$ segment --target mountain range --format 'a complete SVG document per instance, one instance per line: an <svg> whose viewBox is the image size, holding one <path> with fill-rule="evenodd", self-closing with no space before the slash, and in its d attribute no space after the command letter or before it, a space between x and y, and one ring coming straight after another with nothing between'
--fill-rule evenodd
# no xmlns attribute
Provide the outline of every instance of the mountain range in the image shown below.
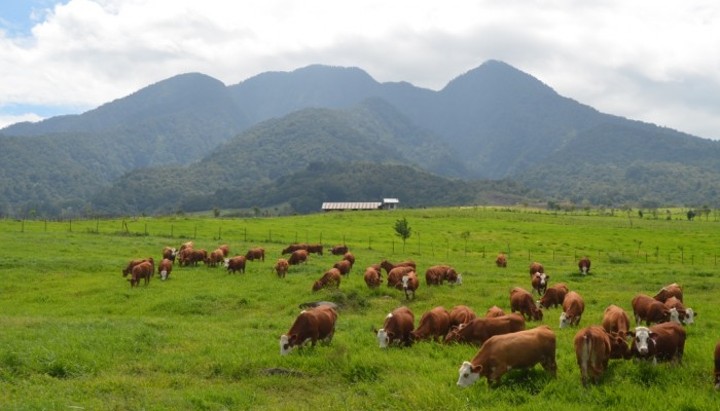
<svg viewBox="0 0 720 411"><path fill-rule="evenodd" d="M555 92L549 85L503 62L491 60L453 79L438 92L406 83L379 83L361 69L315 65L288 72L266 72L229 87L205 74L189 73L172 77L79 115L58 116L35 123L18 123L0 130L0 214L11 216L51 216L149 214L229 208L283 207L290 212L316 212L323 201L377 201L381 197L400 197L405 207L489 203L546 202L617 207L654 207L674 205L716 207L720 184L720 143L684 133L600 112Z"/></svg>

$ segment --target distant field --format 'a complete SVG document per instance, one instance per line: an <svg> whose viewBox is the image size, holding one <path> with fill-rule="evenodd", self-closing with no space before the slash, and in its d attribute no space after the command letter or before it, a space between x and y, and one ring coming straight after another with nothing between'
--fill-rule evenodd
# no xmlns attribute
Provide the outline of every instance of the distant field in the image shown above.
<svg viewBox="0 0 720 411"><path fill-rule="evenodd" d="M212 410L235 409L472 409L577 410L642 409L720 410L720 396L712 387L712 351L720 336L718 256L720 252L720 223L711 216L688 221L679 209L668 221L664 212L656 219L625 211L603 216L594 212L552 213L524 209L450 208L385 212L361 212L250 219L187 217L47 222L0 220L0 409L163 409ZM604 308L613 302L631 312L630 301L636 293L653 294L662 286L676 281L684 286L686 303L699 313L696 324L687 327L688 339L682 366L613 361L601 384L583 389L571 342L577 329L558 329L559 309L546 310L543 321L557 333L558 377L548 377L539 366L528 372L511 371L498 389L489 389L484 378L469 388L457 388L458 366L477 352L476 347L422 342L408 348L379 349L372 328L381 326L386 313L405 303L414 311L417 323L422 313L435 306L470 305L479 315L494 304L509 310L508 290L516 285L531 289L527 269L530 261L542 261L553 282L564 282L585 297L586 310L580 325L599 324ZM257 245L266 248L266 262L249 262L246 274L228 275L223 268L176 267L167 282L155 276L149 285L132 289L120 273L129 259L152 256L158 261L162 247L190 240L205 250L226 242L234 255ZM346 242L358 260L338 292L310 290L312 283L340 257L312 255L307 265L293 268L283 281L270 270L283 247L293 242L321 242L327 247ZM332 344L279 355L278 340L299 313L298 303L328 299L342 304ZM401 291L389 289L368 290L361 278L365 267L383 260L415 259L422 282L415 301L406 302ZM453 264L464 276L463 286L427 287L423 270L438 263ZM405 217L412 231L405 245L393 231L395 220ZM584 254L594 261L590 276L578 275L575 261ZM497 268L493 262L499 251L509 254L508 269Z"/></svg>

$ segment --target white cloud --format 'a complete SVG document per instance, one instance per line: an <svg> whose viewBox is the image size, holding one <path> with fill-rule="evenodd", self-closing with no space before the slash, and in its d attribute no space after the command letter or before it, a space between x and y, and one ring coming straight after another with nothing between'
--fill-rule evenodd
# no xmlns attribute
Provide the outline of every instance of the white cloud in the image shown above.
<svg viewBox="0 0 720 411"><path fill-rule="evenodd" d="M0 75L4 81L0 93L0 105L17 104L93 107L133 92L149 84L182 72L201 71L231 85L267 70L291 70L313 63L361 67L379 81L408 81L418 86L439 89L452 79L489 59L500 59L532 75L565 95L605 112L659 124L707 137L720 138L717 98L703 94L720 89L720 5L711 0L661 1L504 0L408 1L265 0L233 2L217 0L70 0L43 14L29 38L16 38L0 32Z"/></svg>

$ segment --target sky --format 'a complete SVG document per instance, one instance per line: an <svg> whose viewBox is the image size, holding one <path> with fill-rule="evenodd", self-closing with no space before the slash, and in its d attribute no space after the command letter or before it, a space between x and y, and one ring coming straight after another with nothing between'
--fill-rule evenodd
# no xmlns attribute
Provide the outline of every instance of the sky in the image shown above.
<svg viewBox="0 0 720 411"><path fill-rule="evenodd" d="M451 1L413 0L0 0L0 128L19 121L36 121L56 115L81 113L132 93L148 85L184 72L201 72L232 86L265 71L288 71L314 64L362 68L378 82L406 81L420 87L439 91L454 78L490 60L501 60L539 79L562 95L604 112L663 126L705 138L720 139L720 2L713 0L455 0Z"/></svg>

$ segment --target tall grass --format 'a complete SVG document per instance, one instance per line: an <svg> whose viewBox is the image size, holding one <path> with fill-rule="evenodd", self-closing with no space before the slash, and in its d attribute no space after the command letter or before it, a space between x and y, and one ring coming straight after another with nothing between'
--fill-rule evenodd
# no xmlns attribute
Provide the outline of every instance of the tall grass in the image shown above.
<svg viewBox="0 0 720 411"><path fill-rule="evenodd" d="M324 214L264 219L223 219L187 217L60 222L2 220L0 226L0 409L402 409L636 409L638 404L651 408L697 410L720 409L720 402L712 387L712 351L720 335L720 316L715 308L720 282L716 273L720 228L716 221L650 220L618 215L553 214L517 209L467 208ZM544 320L558 335L558 376L552 379L538 367L526 372L514 369L504 377L500 388L490 390L483 379L465 390L455 386L458 366L477 352L475 347L421 342L409 348L379 349L371 329L380 326L387 312L406 303L419 316L432 307L467 304L480 314L493 304L509 309L508 290L514 286L530 287L527 266L532 259L543 263L553 282L564 282L585 297L586 310L580 325L599 324L604 308L613 302L630 311L630 301L637 292L652 294L664 285L676 281L684 286L686 303L700 313L695 324L687 327L688 339L682 366L613 361L600 385L583 389L571 344L576 329L558 329L559 309L546 310ZM148 285L131 289L120 272L129 259L159 255L161 248L193 239L196 246L210 250L222 243L230 244L231 254L242 253L253 245L267 248L266 262L249 262L246 274L229 275L223 268L175 267L170 280L161 282L157 276ZM463 286L426 287L423 280L415 300L406 302L401 291L384 288L369 290L361 279L363 268L384 258L417 260L422 279L425 267L448 262L463 272ZM292 241L322 242L327 246L347 242L358 261L338 291L311 292L311 285L339 256L312 256L307 265L293 267L284 281L270 271L282 248ZM299 312L298 303L326 299L342 304L333 343L305 348L280 357L278 341ZM404 249L393 229L395 220L406 217L413 232ZM594 261L589 277L577 274L576 257L587 254ZM495 268L494 259L500 250L509 254L508 269Z"/></svg>

